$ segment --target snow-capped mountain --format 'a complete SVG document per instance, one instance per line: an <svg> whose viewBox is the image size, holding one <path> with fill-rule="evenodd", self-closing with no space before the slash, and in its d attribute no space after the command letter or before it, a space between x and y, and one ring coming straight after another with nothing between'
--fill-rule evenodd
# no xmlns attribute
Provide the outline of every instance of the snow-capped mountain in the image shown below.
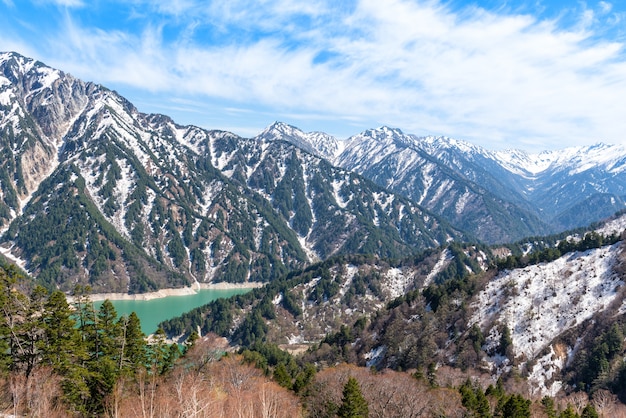
<svg viewBox="0 0 626 418"><path fill-rule="evenodd" d="M542 228L543 224L532 212L521 196L478 162L482 156L477 148L464 143L451 143L445 138L421 138L405 134L400 129L383 128L370 130L349 138L344 150L334 161L340 166L357 172L392 190L405 195L443 217L459 228L469 231L485 242L505 242L519 237L531 235L537 230Z"/></svg>
<svg viewBox="0 0 626 418"><path fill-rule="evenodd" d="M535 205L539 213L550 219L559 227L569 227L580 226L603 218L618 210L623 209L626 202L626 147L619 145L608 145L599 143L591 146L566 148L561 150L544 152L536 154L528 154L521 151L508 151L496 153L495 158L502 166L518 177L519 181L524 187L523 191L529 201Z"/></svg>
<svg viewBox="0 0 626 418"><path fill-rule="evenodd" d="M626 207L626 147L601 144L530 154L520 150L491 151L463 141L445 137L420 137L387 127L371 129L342 141L331 139L332 147L317 148L310 135L285 124L275 124L264 132L263 137L289 141L327 159L335 165L360 173L382 186L406 196L445 218L455 226L470 232L485 242L505 242L531 235L543 234L586 225L606 217ZM329 149L336 152L330 156Z"/></svg>
<svg viewBox="0 0 626 418"><path fill-rule="evenodd" d="M291 143L310 153L326 159L332 161L336 155L340 152L343 143L339 141L334 137L328 134L321 132L312 132L306 133L299 129L291 125L286 124L282 122L275 122L267 128L255 138L261 140L283 140Z"/></svg>
<svg viewBox="0 0 626 418"><path fill-rule="evenodd" d="M407 198L392 194L359 175L335 167L287 142L241 138L231 133L178 125L165 115L144 115L123 97L101 86L83 82L16 53L0 54L0 150L5 157L0 166L1 251L51 287L68 290L76 284L89 284L94 290L144 292L166 286L178 286L214 280L235 281L265 281L316 259L342 253L372 253L394 257L465 236Z"/></svg>

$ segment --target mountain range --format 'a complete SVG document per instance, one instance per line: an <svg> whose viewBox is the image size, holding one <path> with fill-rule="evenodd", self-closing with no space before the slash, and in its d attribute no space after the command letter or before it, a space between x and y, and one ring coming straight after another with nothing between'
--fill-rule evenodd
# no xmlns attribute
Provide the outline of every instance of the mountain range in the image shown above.
<svg viewBox="0 0 626 418"><path fill-rule="evenodd" d="M588 225L623 209L626 202L626 146L601 144L532 153L519 150L491 151L466 142L445 137L420 137L387 127L368 130L342 141L319 132L307 133L283 123L275 123L257 137L288 141L312 152L340 167L359 173L384 187L407 197L442 217L461 230L467 231L486 243L501 243L514 241L524 237L552 233Z"/></svg>
<svg viewBox="0 0 626 418"><path fill-rule="evenodd" d="M372 253L389 257L396 257L470 236L409 199L386 190L359 174L335 166L325 160L287 142L241 138L231 133L178 125L165 115L144 115L116 92L81 80L14 53L0 54L0 148L3 158L0 168L0 216L2 252L47 286L68 291L76 284L89 285L94 291L141 292L211 281L266 281L318 259L341 253Z"/></svg>
<svg viewBox="0 0 626 418"><path fill-rule="evenodd" d="M522 376L531 396L551 395L579 388L591 391L608 389L626 401L623 336L626 332L624 293L626 214L626 147L602 144L533 153L517 150L493 151L448 137L420 137L387 127L371 129L343 140L321 132L307 132L278 121L252 139L228 132L181 125L164 115L142 113L115 91L77 78L15 53L1 53L0 64L0 258L19 265L45 287L71 293L76 285L89 286L93 292L139 293L211 282L269 282L266 286L227 300L220 300L162 324L168 336L185 338L194 332L222 334L231 344L249 348L268 343L292 350L307 349L303 359L317 365L347 362L378 369L429 370L444 365L517 382ZM576 232L563 232L603 220L617 212L610 220Z"/></svg>
<svg viewBox="0 0 626 418"><path fill-rule="evenodd" d="M598 145L531 154L518 150L493 152L465 142L444 137L420 137L387 127L371 129L342 141L322 132L307 133L278 121L253 138L243 138L228 132L178 125L167 116L142 113L123 97L104 87L81 80L14 52L0 54L0 148L3 158L0 168L0 220L2 253L50 287L70 291L69 284L89 284L94 290L139 293L166 287L176 287L211 281L267 281L292 269L339 254L359 253L398 258L456 240L497 244L586 225L624 208L626 198L626 149L621 146Z"/></svg>

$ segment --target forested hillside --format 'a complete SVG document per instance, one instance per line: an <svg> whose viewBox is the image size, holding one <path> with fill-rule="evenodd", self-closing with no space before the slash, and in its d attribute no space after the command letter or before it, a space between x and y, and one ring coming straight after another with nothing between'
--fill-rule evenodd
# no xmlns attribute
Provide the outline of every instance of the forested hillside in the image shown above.
<svg viewBox="0 0 626 418"><path fill-rule="evenodd" d="M113 306L106 300L97 311L79 288L73 310L61 292L48 293L41 287L25 287L26 280L14 268L0 270L2 314L0 318L0 344L3 353L0 359L0 413L50 418L67 416L140 417L194 416L298 417L361 416L412 417L453 416L513 417L548 416L563 418L582 416L621 416L626 410L609 390L598 388L591 393L577 392L556 397L528 397L522 381L502 375L495 383L491 376L472 368L451 368L425 359L426 367L413 367L405 372L337 364L354 359L352 350L365 335L368 321L358 321L354 328L342 328L340 333L327 336L318 347L302 356L294 357L272 344L263 343L259 340L237 354L233 353L224 339L210 333L202 337L192 333L184 346L166 344L163 332L159 332L146 342L136 315L117 317ZM600 347L607 345L612 356L622 350L624 325L616 324L599 337ZM401 309L398 318L411 313L416 291L386 307L391 313ZM479 350L478 329L471 337L474 350ZM372 323L394 321L384 313Z"/></svg>
<svg viewBox="0 0 626 418"><path fill-rule="evenodd" d="M413 202L380 187L358 175L337 167L288 143L256 139L243 139L231 133L178 125L167 116L143 114L117 93L81 80L14 53L0 54L2 105L0 109L0 147L6 157L0 165L0 250L51 290L59 288L68 293L77 282L99 292L122 292L139 293L206 282L265 282L330 255L356 253L398 257L468 236Z"/></svg>
<svg viewBox="0 0 626 418"><path fill-rule="evenodd" d="M213 303L162 325L170 336L183 336L196 329L225 336L234 344L254 351L267 342L298 354L300 360L323 368L346 362L379 370L416 370L419 377L435 376L437 370L453 370L463 376L490 376L491 383L500 378L505 386L537 401L546 396L560 398L569 394L589 399L606 395L615 402L624 396L622 379L626 369L621 359L626 352L623 335L626 331L623 321L624 270L623 215L594 230L557 239L551 237L526 243L535 243L532 250L497 258L488 247L455 244L408 259L385 260L369 257L337 257L288 276L252 293Z"/></svg>

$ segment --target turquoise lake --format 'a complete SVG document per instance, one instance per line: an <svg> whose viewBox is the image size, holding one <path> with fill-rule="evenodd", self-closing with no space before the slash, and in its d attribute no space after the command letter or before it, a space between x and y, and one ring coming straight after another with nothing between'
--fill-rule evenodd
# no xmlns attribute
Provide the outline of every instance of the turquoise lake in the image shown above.
<svg viewBox="0 0 626 418"><path fill-rule="evenodd" d="M177 317L195 308L206 304L218 298L227 298L234 295L243 294L248 292L252 289L202 289L191 295L169 296L167 297L149 300L111 300L119 316L128 315L134 311L140 318L143 332L147 335L154 333L157 329L159 323L165 320ZM95 308L98 310L102 302L94 302Z"/></svg>

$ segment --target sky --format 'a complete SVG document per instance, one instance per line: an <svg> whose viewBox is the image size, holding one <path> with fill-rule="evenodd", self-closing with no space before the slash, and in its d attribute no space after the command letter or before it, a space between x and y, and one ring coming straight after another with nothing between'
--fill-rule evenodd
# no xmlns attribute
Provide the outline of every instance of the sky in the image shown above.
<svg viewBox="0 0 626 418"><path fill-rule="evenodd" d="M0 51L14 51L81 78L116 90L143 112L168 114L178 123L231 131L245 137L255 136L274 121L283 121L306 131L324 131L341 139L384 125L418 135L442 135L465 140L492 150L515 148L535 151L598 143L626 144L626 1L375 0L256 0L199 1L195 0L0 0Z"/></svg>

